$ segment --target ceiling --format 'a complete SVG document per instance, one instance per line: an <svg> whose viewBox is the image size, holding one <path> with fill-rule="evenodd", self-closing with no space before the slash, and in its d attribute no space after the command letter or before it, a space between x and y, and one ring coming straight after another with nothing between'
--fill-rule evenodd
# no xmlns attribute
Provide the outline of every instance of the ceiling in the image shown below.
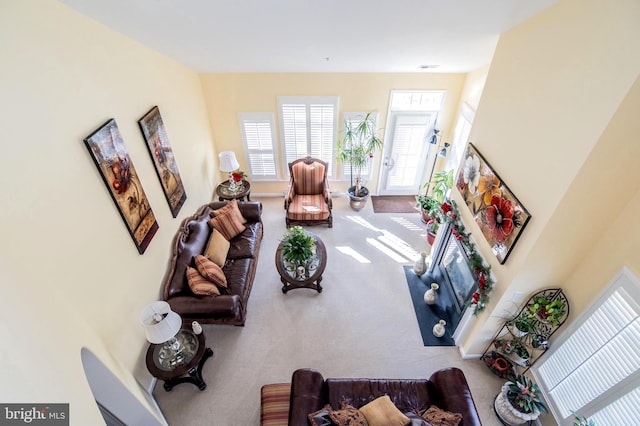
<svg viewBox="0 0 640 426"><path fill-rule="evenodd" d="M421 65L438 65L429 72L467 72L489 64L501 33L545 9L558 0L257 0L59 0L77 11L199 72L418 72Z"/></svg>

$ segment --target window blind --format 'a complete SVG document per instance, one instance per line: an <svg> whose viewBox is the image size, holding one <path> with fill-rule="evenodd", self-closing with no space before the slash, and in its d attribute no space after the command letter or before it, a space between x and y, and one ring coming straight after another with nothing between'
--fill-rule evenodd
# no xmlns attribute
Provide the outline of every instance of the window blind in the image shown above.
<svg viewBox="0 0 640 426"><path fill-rule="evenodd" d="M576 325L562 334L547 353L532 369L554 415L560 424L570 424L574 412L590 417L600 426L630 424L616 419L640 419L640 285L637 278L626 267L586 311L572 323Z"/></svg>
<svg viewBox="0 0 640 426"><path fill-rule="evenodd" d="M328 166L327 176L333 176L334 148L337 131L337 118L338 97L278 97L279 110L280 114L283 152L284 160L287 164L297 159L309 155L327 162Z"/></svg>
<svg viewBox="0 0 640 426"><path fill-rule="evenodd" d="M249 169L248 173L252 180L260 180L277 179L278 175L278 171L274 144L275 140L274 133L274 117L272 113L240 113L239 118L244 147Z"/></svg>

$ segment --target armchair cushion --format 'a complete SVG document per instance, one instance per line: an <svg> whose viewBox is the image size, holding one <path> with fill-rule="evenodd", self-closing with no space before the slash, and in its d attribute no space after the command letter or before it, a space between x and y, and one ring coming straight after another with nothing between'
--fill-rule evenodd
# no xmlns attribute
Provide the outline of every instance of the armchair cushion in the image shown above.
<svg viewBox="0 0 640 426"><path fill-rule="evenodd" d="M299 195L307 195L322 194L324 189L325 169L324 163L316 162L312 162L308 164L305 162L299 162L292 165L291 170L293 178L295 193Z"/></svg>
<svg viewBox="0 0 640 426"><path fill-rule="evenodd" d="M288 214L289 219L298 221L313 220L324 220L328 218L330 214L329 206L325 202L322 194L317 194L315 195L297 195L289 205Z"/></svg>
<svg viewBox="0 0 640 426"><path fill-rule="evenodd" d="M327 163L321 160L310 157L306 157L289 163L289 169L291 178L288 192L285 199L286 218L287 226L297 223L308 225L319 223L326 223L332 228L332 218L331 211L332 207L331 196L327 178Z"/></svg>

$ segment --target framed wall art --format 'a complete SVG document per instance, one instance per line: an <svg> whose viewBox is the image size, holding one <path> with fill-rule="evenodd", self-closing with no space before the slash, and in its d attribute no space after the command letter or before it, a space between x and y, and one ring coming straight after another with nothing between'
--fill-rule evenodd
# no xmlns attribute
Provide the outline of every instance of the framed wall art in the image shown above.
<svg viewBox="0 0 640 426"><path fill-rule="evenodd" d="M158 229L158 224L149 203L114 119L110 119L84 140L86 145L119 212L140 254L143 254Z"/></svg>
<svg viewBox="0 0 640 426"><path fill-rule="evenodd" d="M456 185L482 232L500 263L504 264L526 225L531 217L528 212L480 153L473 144L469 143L464 154L457 178Z"/></svg>
<svg viewBox="0 0 640 426"><path fill-rule="evenodd" d="M174 219L177 216L186 199L186 193L180 175L158 107L154 106L151 110L144 115L138 122L152 159L159 179Z"/></svg>

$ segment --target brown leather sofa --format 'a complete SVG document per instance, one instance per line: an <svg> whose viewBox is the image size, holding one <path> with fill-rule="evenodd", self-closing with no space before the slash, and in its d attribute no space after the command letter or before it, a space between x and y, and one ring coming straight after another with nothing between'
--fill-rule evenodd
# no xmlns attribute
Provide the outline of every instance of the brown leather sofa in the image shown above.
<svg viewBox="0 0 640 426"><path fill-rule="evenodd" d="M352 378L329 378L325 380L318 371L311 369L300 369L295 371L292 377L288 426L309 425L308 414L316 412L329 403L334 409L339 408L343 400L357 409L381 396L388 395L396 407L404 413L417 412L422 413L433 405L450 412L463 414L460 426L482 425L465 377L462 371L456 368L447 368L434 372L429 379L384 379ZM411 416L412 424L424 424L418 416Z"/></svg>
<svg viewBox="0 0 640 426"><path fill-rule="evenodd" d="M238 206L247 223L245 224L246 230L232 239L225 263L222 269L228 282L228 291L218 296L206 296L196 295L191 291L186 278L186 268L194 265L193 257L204 252L212 230L208 223L211 211L223 207L227 202L213 202L201 206L195 214L185 219L174 239L169 267L163 283L163 297L170 305L172 310L181 315L185 323L195 320L205 324L221 324L244 325L246 317L247 303L254 280L263 232L262 215L262 204L258 202L239 202Z"/></svg>

